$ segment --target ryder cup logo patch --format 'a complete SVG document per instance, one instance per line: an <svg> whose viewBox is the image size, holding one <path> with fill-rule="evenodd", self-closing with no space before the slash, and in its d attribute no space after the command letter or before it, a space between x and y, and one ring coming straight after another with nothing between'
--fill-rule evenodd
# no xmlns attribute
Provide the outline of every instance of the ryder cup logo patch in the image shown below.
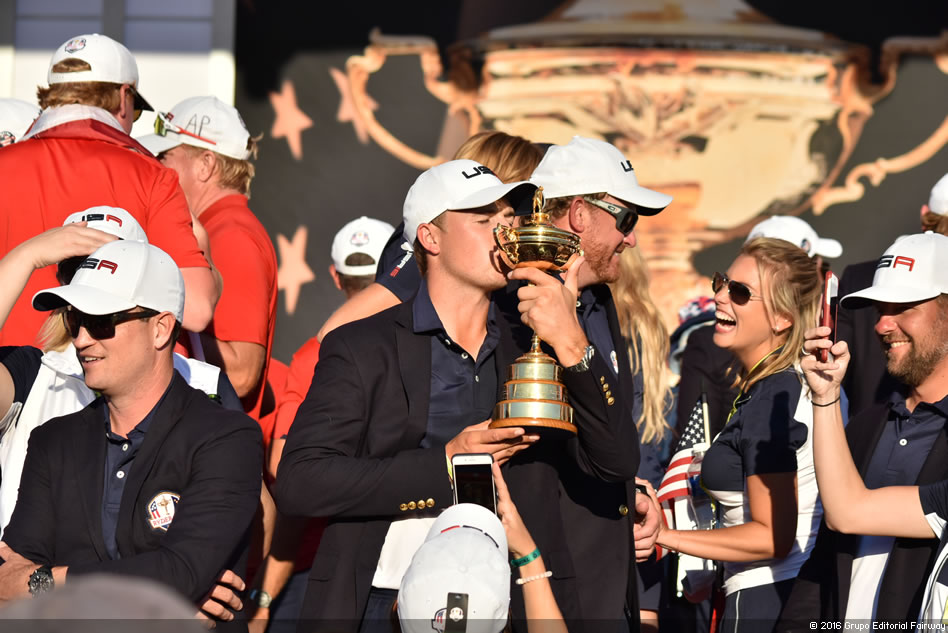
<svg viewBox="0 0 948 633"><path fill-rule="evenodd" d="M349 240L351 245L358 247L364 246L368 244L370 240L368 233L360 230L353 233Z"/></svg>
<svg viewBox="0 0 948 633"><path fill-rule="evenodd" d="M180 495L172 492L164 491L159 493L148 502L146 509L150 526L154 530L167 531L174 518L176 506L180 499Z"/></svg>
<svg viewBox="0 0 948 633"><path fill-rule="evenodd" d="M85 38L77 38L72 40L71 40L65 44L64 49L67 53L74 53L85 48L87 42Z"/></svg>

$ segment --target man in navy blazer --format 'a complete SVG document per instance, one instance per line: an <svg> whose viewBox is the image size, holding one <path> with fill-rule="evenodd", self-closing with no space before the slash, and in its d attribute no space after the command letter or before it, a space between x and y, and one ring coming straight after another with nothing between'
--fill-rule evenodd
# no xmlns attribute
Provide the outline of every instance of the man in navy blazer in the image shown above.
<svg viewBox="0 0 948 633"><path fill-rule="evenodd" d="M5 547L0 547L0 600L42 593L85 573L106 573L145 577L164 583L198 605L204 602L225 570L241 570L246 562L247 540L261 490L262 447L259 426L243 413L226 410L189 386L173 369L173 348L183 314L184 285L178 268L168 254L149 244L117 240L103 246L82 262L70 285L42 291L33 298L34 307L41 310L64 308L63 321L74 341L88 386L102 395L81 411L51 420L31 434L16 508L4 535Z"/></svg>
<svg viewBox="0 0 948 633"><path fill-rule="evenodd" d="M579 618L578 596L567 530L560 516L558 467L566 459L587 475L624 481L634 477L638 459L635 425L622 425L620 439L599 377L584 362L589 344L577 323L567 323L543 336L567 369L562 376L576 414L579 437L565 442L543 441L519 428L491 429L487 427L508 367L519 354L508 326L490 294L507 285L506 271L494 242L493 230L500 222L511 223L517 200L534 193L529 183L502 183L485 167L467 159L440 164L421 175L408 193L404 206L405 236L412 242L424 279L416 295L408 302L334 330L323 340L313 382L288 436L277 478L275 500L285 514L330 517L310 574L299 630L389 630L392 605L404 571L438 512L452 503L449 457L459 453L491 453L505 467L507 483L523 517L553 573L552 586L565 617ZM565 279L575 304L581 262L576 263Z"/></svg>

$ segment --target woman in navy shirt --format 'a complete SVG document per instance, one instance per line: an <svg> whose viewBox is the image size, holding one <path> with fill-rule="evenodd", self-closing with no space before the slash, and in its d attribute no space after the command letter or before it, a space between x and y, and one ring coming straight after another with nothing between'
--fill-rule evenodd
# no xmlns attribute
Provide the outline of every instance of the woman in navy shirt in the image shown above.
<svg viewBox="0 0 948 633"><path fill-rule="evenodd" d="M721 631L737 630L737 622L753 623L755 631L772 630L795 576L811 550L821 518L810 447L811 408L801 375L796 368L805 330L816 323L822 288L816 264L802 249L781 240L759 238L746 243L725 276L717 272L712 279L716 305L714 343L734 353L743 367L735 379L740 391L724 426L703 459L701 484L715 500L721 513L721 530L663 530L657 542L662 547L701 558L723 561L726 599Z"/></svg>

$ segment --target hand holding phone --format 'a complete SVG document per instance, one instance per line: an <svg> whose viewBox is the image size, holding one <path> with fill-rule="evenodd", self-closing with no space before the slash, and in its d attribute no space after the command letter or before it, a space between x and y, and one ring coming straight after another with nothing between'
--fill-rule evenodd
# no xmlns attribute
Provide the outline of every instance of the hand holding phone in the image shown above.
<svg viewBox="0 0 948 633"><path fill-rule="evenodd" d="M835 331L838 305L837 299L838 295L838 278L830 270L825 275L824 290L821 305L821 312L819 325L822 327L828 327L832 330L828 338L835 343L836 329ZM824 363L830 361L830 354L828 349L819 349L818 354L819 360Z"/></svg>
<svg viewBox="0 0 948 633"><path fill-rule="evenodd" d="M493 456L486 453L455 454L451 459L454 481L454 503L475 503L497 513L496 496L492 470Z"/></svg>

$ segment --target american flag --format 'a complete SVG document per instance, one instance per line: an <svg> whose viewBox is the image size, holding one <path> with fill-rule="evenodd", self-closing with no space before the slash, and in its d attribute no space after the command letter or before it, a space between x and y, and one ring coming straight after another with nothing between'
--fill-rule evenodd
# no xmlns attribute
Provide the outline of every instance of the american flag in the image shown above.
<svg viewBox="0 0 948 633"><path fill-rule="evenodd" d="M693 462L692 448L695 444L710 441L705 435L705 400L703 396L697 401L665 474L656 493L663 510L665 525L675 529L675 507L685 503L689 494L687 479L688 466ZM658 548L658 559L665 553L661 548Z"/></svg>

